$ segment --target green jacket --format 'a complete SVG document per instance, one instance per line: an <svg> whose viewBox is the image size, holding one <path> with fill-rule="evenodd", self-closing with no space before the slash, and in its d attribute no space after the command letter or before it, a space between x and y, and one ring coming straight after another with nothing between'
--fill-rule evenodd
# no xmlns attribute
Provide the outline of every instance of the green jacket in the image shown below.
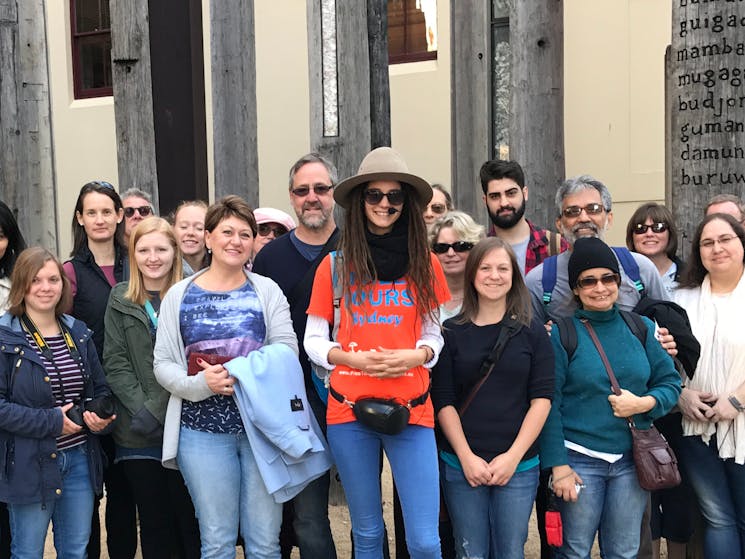
<svg viewBox="0 0 745 559"><path fill-rule="evenodd" d="M162 431L169 394L156 380L153 373L153 344L150 334L149 320L144 308L125 298L128 282L121 282L112 289L104 317L105 333L103 364L106 378L117 400L117 420L114 427L113 436L116 443L126 448L144 448L162 445Z"/></svg>

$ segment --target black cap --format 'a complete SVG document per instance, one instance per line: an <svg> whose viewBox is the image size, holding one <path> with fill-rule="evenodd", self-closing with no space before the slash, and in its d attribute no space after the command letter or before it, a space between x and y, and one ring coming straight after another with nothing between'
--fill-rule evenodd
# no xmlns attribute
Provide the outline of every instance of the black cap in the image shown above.
<svg viewBox="0 0 745 559"><path fill-rule="evenodd" d="M568 265L568 274L569 284L571 288L576 287L577 281L581 273L586 270L596 268L606 268L617 274L619 273L619 268L618 261L612 249L600 239L596 237L583 237L575 241Z"/></svg>

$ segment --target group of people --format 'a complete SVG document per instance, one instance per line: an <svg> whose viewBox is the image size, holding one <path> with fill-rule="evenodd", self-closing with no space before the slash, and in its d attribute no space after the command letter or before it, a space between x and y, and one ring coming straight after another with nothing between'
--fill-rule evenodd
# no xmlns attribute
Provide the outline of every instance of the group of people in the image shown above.
<svg viewBox="0 0 745 559"><path fill-rule="evenodd" d="M120 195L104 180L84 184L74 208L72 257L64 264L43 247L26 248L11 211L0 202L0 307L7 312L0 317L0 501L7 504L8 525L0 524L0 540L13 557L41 557L50 521L57 553L69 557L99 556L97 500L106 486L107 542L110 558L133 558L139 532L143 557L233 557L239 541L250 558L285 558L296 545L302 558L337 558L328 515L329 468L335 464L349 507L355 558L388 557L380 481L383 453L391 464L397 504L397 557L523 557L534 501L541 521L546 507L559 510L563 524L563 544L542 547L542 557L586 558L597 535L604 558L645 557L647 541L668 540L668 557L684 557L695 509L703 515L705 556L743 557L745 550L745 339L735 324L745 262L742 204L734 197L714 198L695 234L686 266L677 256L677 230L670 210L652 202L639 207L627 226L627 247L608 247L603 238L613 219L610 192L590 175L567 179L556 192L556 233L536 226L524 216L529 193L520 164L506 161L487 161L479 172L490 231L454 208L448 191L412 173L399 153L383 146L368 153L356 174L339 182L334 165L319 153L304 156L289 169L289 202L298 220L274 208L251 209L238 195L213 203L183 202L168 220L156 216L148 194L134 189ZM650 496L638 483L627 417L641 430L657 423L676 452L685 483ZM690 329L701 346L699 360L681 374L676 366L676 333L645 317L630 323L631 313L643 299L675 300L688 314ZM620 394L611 392L604 355L620 383ZM335 203L345 209L343 228L334 223Z"/></svg>

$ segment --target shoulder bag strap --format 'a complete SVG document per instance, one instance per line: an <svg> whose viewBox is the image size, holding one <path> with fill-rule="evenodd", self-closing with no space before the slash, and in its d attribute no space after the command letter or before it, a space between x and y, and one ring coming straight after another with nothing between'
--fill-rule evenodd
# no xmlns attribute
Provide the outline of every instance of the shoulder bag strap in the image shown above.
<svg viewBox="0 0 745 559"><path fill-rule="evenodd" d="M517 323L514 316L506 320L497 338L497 340L489 356L483 361L480 369L481 377L479 381L474 385L465 399L458 408L459 415L462 416L470 405L473 399L489 377L506 346L509 339L517 329Z"/></svg>
<svg viewBox="0 0 745 559"><path fill-rule="evenodd" d="M621 389L602 346L592 326L587 319L581 319L581 321L587 330L602 360L608 376L610 380L612 389L615 395L621 395Z"/></svg>

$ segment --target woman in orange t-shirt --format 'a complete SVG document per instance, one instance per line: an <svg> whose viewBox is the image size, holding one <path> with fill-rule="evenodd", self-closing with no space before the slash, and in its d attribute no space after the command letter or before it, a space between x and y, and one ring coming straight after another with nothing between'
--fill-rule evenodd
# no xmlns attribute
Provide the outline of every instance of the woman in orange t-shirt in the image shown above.
<svg viewBox="0 0 745 559"><path fill-rule="evenodd" d="M439 501L439 479L434 431L434 413L429 395L430 371L443 344L437 312L438 306L450 297L439 261L430 253L422 211L433 195L428 182L408 172L405 161L392 148L382 147L371 151L361 163L358 174L335 186L334 200L347 210L338 253L327 256L317 270L309 307L304 349L316 364L331 370L327 417L329 442L349 504L356 558L363 559L382 558L384 532L379 477L379 455L382 447L388 457L402 504L409 553L412 559L441 558L438 531ZM334 278L342 286L337 341L329 341L329 325L334 323Z"/></svg>

